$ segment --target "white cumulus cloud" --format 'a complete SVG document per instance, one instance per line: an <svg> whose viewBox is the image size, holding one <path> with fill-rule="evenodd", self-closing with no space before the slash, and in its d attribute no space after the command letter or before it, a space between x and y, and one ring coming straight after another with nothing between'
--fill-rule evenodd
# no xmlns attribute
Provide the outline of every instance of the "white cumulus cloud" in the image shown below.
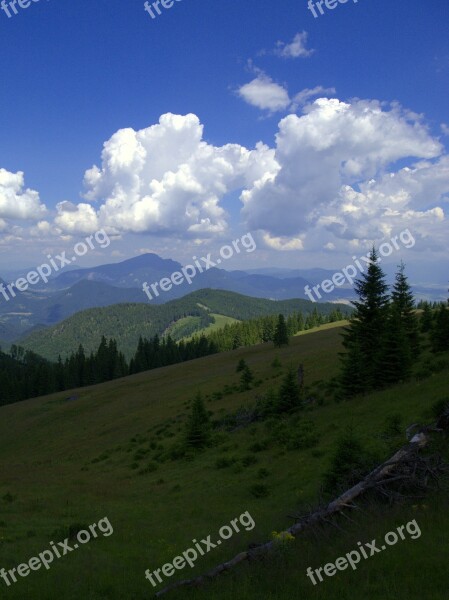
<svg viewBox="0 0 449 600"><path fill-rule="evenodd" d="M43 217L47 211L45 205L41 203L38 192L31 189L25 188L24 177L24 173L20 171L16 173L10 172L3 168L0 168L0 218L5 219L37 221Z"/></svg>
<svg viewBox="0 0 449 600"><path fill-rule="evenodd" d="M258 76L250 82L241 86L238 90L238 95L247 103L260 109L274 112L287 109L290 105L291 101L288 92L285 87L275 82L267 75L259 70Z"/></svg>
<svg viewBox="0 0 449 600"><path fill-rule="evenodd" d="M436 163L432 161L442 153L441 143L431 137L419 117L407 113L398 106L385 108L377 101L356 101L345 103L335 99L320 98L305 108L303 116L290 115L280 120L276 143L275 158L278 168L242 192L243 214L250 229L262 230L268 234L267 244L280 248L291 240L294 245L301 234L309 231L311 235L316 225L336 237L350 239L354 237L374 239L384 234L385 227L392 229L392 222L400 223L401 218L430 224L445 218L440 206L449 190L447 156ZM396 172L386 173L393 163L402 159L415 159L414 167ZM282 244L270 240L282 239ZM369 182L377 177L375 184Z"/></svg>
<svg viewBox="0 0 449 600"><path fill-rule="evenodd" d="M93 204L82 203L76 206L65 202L58 205L57 226L67 232L91 232L100 226L119 233L128 232L206 238L214 234L222 234L227 228L227 215L219 203L226 194L249 187L275 169L274 151L260 142L252 151L236 143L217 147L203 141L203 127L196 114L176 115L169 113L161 116L159 123L138 131L129 128L117 131L104 145L100 166L94 166L85 173L85 198Z"/></svg>

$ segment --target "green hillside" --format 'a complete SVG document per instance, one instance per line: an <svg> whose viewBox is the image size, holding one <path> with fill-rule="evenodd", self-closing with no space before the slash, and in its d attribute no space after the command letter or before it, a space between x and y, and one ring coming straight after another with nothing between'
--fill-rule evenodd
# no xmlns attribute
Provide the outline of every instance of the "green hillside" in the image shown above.
<svg viewBox="0 0 449 600"><path fill-rule="evenodd" d="M179 340L203 329L214 322L212 314L217 314L237 320L246 320L262 316L282 313L287 316L296 311L302 311L305 315L317 308L322 315L327 315L340 306L341 310L349 310L346 306L327 303L315 304L307 300L298 299L275 301L249 297L234 293L218 290L202 290L162 305L140 304L119 304L102 308L95 308L79 312L54 326L35 332L18 342L23 347L51 360L56 360L59 354L64 358L82 344L88 353L97 349L102 336L116 339L119 347L128 359L134 353L140 335L148 338L166 333L170 333L174 339Z"/></svg>
<svg viewBox="0 0 449 600"><path fill-rule="evenodd" d="M115 532L109 537L100 537L53 563L49 571L40 570L3 590L2 598L44 600L59 598L66 600L134 600L153 597L154 590L143 574L161 567L192 545L192 540L215 535L221 527L248 510L256 525L251 531L243 531L199 559L193 570L188 567L165 582L192 577L231 557L254 543L262 543L294 522L287 515L303 513L316 504L323 474L328 468L338 438L352 425L362 443L382 460L405 441L403 433L389 440L382 435L392 418L400 419L402 432L409 423L429 421L431 405L447 395L449 379L448 356L439 359L443 367L433 375L343 403L331 402L326 392L337 372L337 354L341 350L340 329L335 327L291 339L290 345L279 350L268 344L238 350L156 370L99 385L8 405L0 409L0 567L11 569L66 537L67 528L85 527L107 516ZM447 599L448 524L447 499L436 496L418 502L410 500L392 509L369 506L340 524L346 532L331 528L306 534L264 561L245 565L201 589L183 589L166 598L284 600L299 597L331 600L335 599ZM178 459L174 450L183 432L192 399L200 389L215 422L255 401L255 397L279 386L288 364L304 364L306 381L316 399L298 418L315 434L315 444L296 450L288 441L294 417L257 423L235 430L216 433L214 446L195 456ZM382 555L363 562L356 572L343 572L314 588L305 575L307 566L318 567L352 550L359 540L368 541L416 517L424 534L419 540L403 542ZM240 381L235 365L243 357L255 375L257 387L243 393L231 388Z"/></svg>

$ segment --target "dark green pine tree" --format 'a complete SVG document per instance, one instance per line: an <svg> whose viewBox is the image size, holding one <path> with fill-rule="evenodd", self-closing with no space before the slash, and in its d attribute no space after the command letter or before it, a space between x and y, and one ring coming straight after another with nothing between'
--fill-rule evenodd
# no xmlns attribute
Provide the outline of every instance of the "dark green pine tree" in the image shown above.
<svg viewBox="0 0 449 600"><path fill-rule="evenodd" d="M408 379L411 373L412 367L412 346L410 340L410 330L406 330L407 322L404 320L398 305L392 304L390 308L390 313L387 320L387 329L384 346L382 379L383 385L388 386Z"/></svg>
<svg viewBox="0 0 449 600"><path fill-rule="evenodd" d="M431 307L429 303L425 302L423 305L423 311L421 315L420 322L420 329L422 333L426 333L431 331L433 326L433 315Z"/></svg>
<svg viewBox="0 0 449 600"><path fill-rule="evenodd" d="M295 369L292 366L287 372L283 379L277 398L277 413L289 413L302 406L302 399Z"/></svg>
<svg viewBox="0 0 449 600"><path fill-rule="evenodd" d="M251 389L251 385L254 380L254 376L252 372L246 364L242 371L240 382L240 387L241 391L245 391Z"/></svg>
<svg viewBox="0 0 449 600"><path fill-rule="evenodd" d="M432 347L432 352L439 352L449 350L449 308L446 304L441 304L436 316L435 322L430 334Z"/></svg>
<svg viewBox="0 0 449 600"><path fill-rule="evenodd" d="M353 337L345 343L346 349L346 353L340 353L340 357L342 365L338 388L337 399L339 400L362 394L367 391L368 387L365 371L365 359L361 347L357 333L354 333Z"/></svg>
<svg viewBox="0 0 449 600"><path fill-rule="evenodd" d="M398 316L401 321L406 338L410 345L410 352L415 356L420 353L420 341L418 327L418 322L415 310L415 303L412 291L407 278L404 273L405 269L405 264L401 261L397 271L391 297L396 316Z"/></svg>
<svg viewBox="0 0 449 600"><path fill-rule="evenodd" d="M287 326L284 316L285 315L279 314L277 323L273 339L275 347L280 347L284 345L289 345L289 340Z"/></svg>
<svg viewBox="0 0 449 600"><path fill-rule="evenodd" d="M242 358L241 358L238 363L236 369L236 371L237 373L243 371L246 367L247 369L247 364L245 360Z"/></svg>
<svg viewBox="0 0 449 600"><path fill-rule="evenodd" d="M383 357L389 305L388 287L385 281L385 275L378 264L378 255L374 246L370 255L370 262L366 273L362 274L360 279L356 281L354 286L359 300L351 302L355 306L355 311L343 333L343 345L348 353L353 353L351 361L342 356L342 372L341 383L343 392L352 395L350 387L345 387L344 383L350 381L351 376L359 378L359 374L344 371L353 367L353 362L362 362L366 390L382 387ZM361 352L361 361L357 357L357 352ZM353 349L354 344L358 344L359 348Z"/></svg>
<svg viewBox="0 0 449 600"><path fill-rule="evenodd" d="M190 416L187 423L186 434L186 444L189 448L202 449L208 445L210 438L210 418L205 406L200 392L198 392L193 402Z"/></svg>
<svg viewBox="0 0 449 600"><path fill-rule="evenodd" d="M264 342L273 341L274 336L275 332L275 324L271 316L264 318L262 336L262 341Z"/></svg>

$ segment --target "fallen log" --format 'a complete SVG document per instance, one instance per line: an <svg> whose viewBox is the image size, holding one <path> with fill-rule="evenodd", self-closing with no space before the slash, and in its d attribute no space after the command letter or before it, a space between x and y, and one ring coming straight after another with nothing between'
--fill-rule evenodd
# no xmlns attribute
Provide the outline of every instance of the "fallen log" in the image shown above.
<svg viewBox="0 0 449 600"><path fill-rule="evenodd" d="M380 483L385 484L385 479L400 465L407 461L428 444L429 440L427 433L428 427L414 435L408 444L404 446L388 460L369 473L363 480L346 491L323 508L317 510L293 525L285 531L294 536L310 526L323 521L346 508L355 508L351 504L353 500ZM194 578L182 580L169 585L156 593L154 597L160 597L170 591L185 586L198 586L215 577L221 573L229 570L246 560L251 560L272 550L277 542L273 540L240 553L232 559L217 566L204 574Z"/></svg>

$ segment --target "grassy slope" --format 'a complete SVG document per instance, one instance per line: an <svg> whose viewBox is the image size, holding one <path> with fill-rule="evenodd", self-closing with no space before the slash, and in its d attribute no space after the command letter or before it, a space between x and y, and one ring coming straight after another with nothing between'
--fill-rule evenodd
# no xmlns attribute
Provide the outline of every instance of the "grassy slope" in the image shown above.
<svg viewBox="0 0 449 600"><path fill-rule="evenodd" d="M346 404L330 404L315 408L305 416L315 422L320 434L319 454L314 449L285 452L277 445L257 454L258 463L247 468L215 469L215 461L224 453L221 445L190 461L165 462L154 473L139 475L131 466L136 449L146 449L151 441L168 446L179 433L188 410L186 403L199 389L208 394L238 379L234 366L242 356L263 382L257 393L280 381L270 363L278 356L283 364L303 362L308 382L333 376L337 369L336 355L341 346L338 327L294 338L290 346L277 351L269 345L247 348L141 374L75 392L80 398L66 403L67 392L0 408L0 566L11 568L46 549L50 540L58 541L65 537L54 530L77 521L88 525L107 515L114 527L114 536L93 541L55 563L49 572L36 571L8 589L2 582L4 598L43 600L52 599L131 600L151 597L152 585L143 578L145 568L156 569L189 547L192 539L216 534L219 528L248 509L256 522L254 531L238 534L200 560L194 572L188 567L178 575L187 578L235 555L249 543L267 540L272 530L278 531L292 523L286 515L315 500L320 478L326 467L338 435L352 422L363 439L372 446L388 415L401 412L407 423L419 421L433 402L447 394L449 376L446 371L419 383L410 383ZM307 537L295 543L285 559L271 559L268 564L246 566L202 591L179 591L172 598L239 598L243 599L307 597L319 599L326 598L430 598L438 600L448 597L443 585L448 557L447 540L447 500L440 500L440 505L419 515L424 537L415 542L405 542L366 562L355 574L345 572L313 589L303 570L309 565L317 567L353 549L356 541L380 537L391 528L387 520L396 518L397 524L405 523L413 510L407 507L397 518L388 514L363 521L363 535L359 526L346 538L338 536L317 544ZM242 458L254 441L268 437L269 432L264 423L232 434L226 442L230 453ZM254 390L207 404L217 416L254 398ZM269 470L269 497L256 499L248 492L262 466ZM434 562L431 579L417 578L418 569L427 568L431 556ZM2 498L7 492L16 497L11 503ZM413 573L410 585L405 576L411 565ZM144 467L153 452L137 462ZM91 462L106 452L105 460Z"/></svg>
<svg viewBox="0 0 449 600"><path fill-rule="evenodd" d="M198 329L193 335L183 337L185 341L192 339L192 337L202 334L207 335L215 330L223 328L227 324L232 324L240 321L237 319L216 313L210 313L215 318L215 322L211 324L206 327Z"/></svg>

